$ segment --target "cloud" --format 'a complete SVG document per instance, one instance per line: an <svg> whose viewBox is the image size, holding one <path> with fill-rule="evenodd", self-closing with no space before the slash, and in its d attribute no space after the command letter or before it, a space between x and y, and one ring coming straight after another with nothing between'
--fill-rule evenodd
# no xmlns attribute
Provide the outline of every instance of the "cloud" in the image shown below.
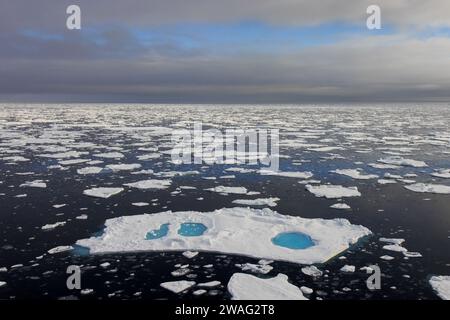
<svg viewBox="0 0 450 320"><path fill-rule="evenodd" d="M34 2L18 0L5 3L0 14L0 99L48 99L52 96L71 100L187 102L294 102L319 101L417 101L450 99L450 49L450 38L440 35L424 37L417 36L417 31L435 25L450 25L450 1L378 1L385 22L396 26L395 31L384 34L352 34L333 42L302 46L280 46L269 39L261 42L272 50L263 51L248 38L234 45L232 41L212 44L195 34L188 34L181 26L191 23L204 23L206 29L213 23L222 23L226 26L238 21L261 21L270 28L271 24L292 26L315 25L319 26L338 21L335 28L340 28L343 22L365 25L365 9L371 1L326 1L279 0L217 1L213 0L115 1L111 0L77 1L82 7L83 29L79 33L65 30L65 7L73 1L44 1ZM183 35L182 40L158 28L171 25ZM155 34L139 34L134 31L139 30L160 30Z"/></svg>

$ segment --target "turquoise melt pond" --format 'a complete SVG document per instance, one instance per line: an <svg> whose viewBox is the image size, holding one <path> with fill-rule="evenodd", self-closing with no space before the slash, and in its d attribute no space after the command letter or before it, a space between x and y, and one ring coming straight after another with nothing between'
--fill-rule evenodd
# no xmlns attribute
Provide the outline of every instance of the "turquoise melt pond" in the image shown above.
<svg viewBox="0 0 450 320"><path fill-rule="evenodd" d="M148 232L146 236L146 240L152 240L161 238L167 235L167 234L169 230L169 223L167 223L162 225L161 225L159 229L152 230Z"/></svg>
<svg viewBox="0 0 450 320"><path fill-rule="evenodd" d="M201 236L207 229L207 228L204 224L200 223L181 223L179 231L178 229L178 234L182 236L192 237L193 236Z"/></svg>
<svg viewBox="0 0 450 320"><path fill-rule="evenodd" d="M289 232L287 233L281 233L276 236L272 239L272 243L278 246L285 247L291 249L305 249L315 245L313 241L312 241L311 237L305 234L298 232Z"/></svg>

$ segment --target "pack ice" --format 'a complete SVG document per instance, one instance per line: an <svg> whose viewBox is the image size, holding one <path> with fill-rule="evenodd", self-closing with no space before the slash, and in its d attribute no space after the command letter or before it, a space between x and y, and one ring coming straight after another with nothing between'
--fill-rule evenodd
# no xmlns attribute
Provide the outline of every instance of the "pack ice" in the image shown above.
<svg viewBox="0 0 450 320"><path fill-rule="evenodd" d="M122 252L155 251L206 251L240 255L258 258L285 261L303 264L323 263L343 251L363 237L371 234L370 230L360 225L353 225L346 219L327 220L323 219L309 219L293 216L282 215L267 208L261 209L241 208L237 207L220 209L213 212L198 212L194 211L176 212L167 211L160 213L118 217L106 221L103 235L80 240L75 244L89 249L91 254ZM274 238L286 234L291 235L296 233L305 235L311 239L312 246L299 248L279 245L273 242Z"/></svg>

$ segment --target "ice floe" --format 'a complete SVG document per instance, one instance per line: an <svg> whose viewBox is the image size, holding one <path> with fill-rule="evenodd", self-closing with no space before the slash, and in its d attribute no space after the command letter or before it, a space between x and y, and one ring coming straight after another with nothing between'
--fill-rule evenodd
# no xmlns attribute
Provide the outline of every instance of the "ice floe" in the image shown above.
<svg viewBox="0 0 450 320"><path fill-rule="evenodd" d="M180 281L164 282L159 285L165 289L166 289L175 293L180 293L192 287L197 283L193 281L181 280Z"/></svg>
<svg viewBox="0 0 450 320"><path fill-rule="evenodd" d="M170 211L145 215L125 216L107 220L103 235L77 241L77 245L88 248L92 254L112 252L157 251L208 251L242 255L251 257L294 262L304 264L323 263L343 251L363 237L372 234L366 227L351 224L345 219L326 220L322 219L307 219L294 216L281 215L267 208L260 209L241 208L237 207L220 209L213 212L174 212ZM306 234L312 239L313 245L300 250L290 249L272 243L273 238L287 232L296 232ZM153 231L151 240L147 240L148 233Z"/></svg>
<svg viewBox="0 0 450 320"><path fill-rule="evenodd" d="M84 190L83 193L84 194L88 196L94 197L103 198L105 199L117 194L121 193L124 189L119 187L120 188L101 187L97 187L99 188L95 188Z"/></svg>
<svg viewBox="0 0 450 320"><path fill-rule="evenodd" d="M418 168L426 167L428 166L425 162L416 160L401 158L403 157L392 156L394 157L390 157L379 159L378 162L390 165L405 166L415 167Z"/></svg>
<svg viewBox="0 0 450 320"><path fill-rule="evenodd" d="M331 204L330 208L342 210L348 210L352 208L348 205L344 203L337 203L332 205Z"/></svg>
<svg viewBox="0 0 450 320"><path fill-rule="evenodd" d="M445 194L450 194L450 186L437 184L436 184L415 183L417 184L405 185L404 187L409 190L414 192L423 193Z"/></svg>
<svg viewBox="0 0 450 320"><path fill-rule="evenodd" d="M73 247L71 246L60 246L53 248L49 250L48 251L49 254L55 254L69 251L73 250Z"/></svg>
<svg viewBox="0 0 450 320"><path fill-rule="evenodd" d="M250 275L242 273L234 273L227 286L228 291L232 296L232 300L307 300L299 288L288 282L288 276L283 274L279 274L275 277L267 279L263 279Z"/></svg>
<svg viewBox="0 0 450 320"><path fill-rule="evenodd" d="M361 180L365 180L378 178L378 176L373 174L366 174L362 173L362 169L358 168L354 169L337 169L330 172L332 172L337 174L344 175L350 177L354 179Z"/></svg>
<svg viewBox="0 0 450 320"><path fill-rule="evenodd" d="M172 182L171 180L166 180L151 179L147 180L144 180L132 183L128 183L123 185L126 186L143 190L152 189L165 189L169 188Z"/></svg>
<svg viewBox="0 0 450 320"><path fill-rule="evenodd" d="M446 300L450 300L450 276L434 276L430 278L429 282L433 289L441 299Z"/></svg>
<svg viewBox="0 0 450 320"><path fill-rule="evenodd" d="M36 180L27 182L21 184L20 187L24 187L41 188L46 188L47 186L47 185L44 181L40 180Z"/></svg>
<svg viewBox="0 0 450 320"><path fill-rule="evenodd" d="M280 199L275 197L271 198L267 198L249 199L238 199L233 201L234 204L236 204L248 206L264 206L275 207Z"/></svg>
<svg viewBox="0 0 450 320"><path fill-rule="evenodd" d="M248 190L244 187L233 187L221 186L217 186L213 188L204 189L206 190L218 193L231 194L247 194L248 192Z"/></svg>
<svg viewBox="0 0 450 320"><path fill-rule="evenodd" d="M310 185L306 185L305 188L317 197L324 197L328 199L333 199L345 197L356 197L361 196L361 194L356 187L346 187L339 185L320 185L316 186Z"/></svg>

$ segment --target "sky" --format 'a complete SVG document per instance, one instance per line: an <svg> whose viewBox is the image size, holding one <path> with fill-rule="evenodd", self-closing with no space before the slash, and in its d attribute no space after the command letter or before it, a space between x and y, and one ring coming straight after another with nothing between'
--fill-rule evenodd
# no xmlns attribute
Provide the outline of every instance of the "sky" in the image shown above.
<svg viewBox="0 0 450 320"><path fill-rule="evenodd" d="M132 102L155 103L320 103L343 102L450 102L450 0L309 0L35 0L0 0L0 102ZM71 3L81 7L81 30L67 30L66 25L66 9ZM381 8L382 29L367 30L367 6L375 4Z"/></svg>

